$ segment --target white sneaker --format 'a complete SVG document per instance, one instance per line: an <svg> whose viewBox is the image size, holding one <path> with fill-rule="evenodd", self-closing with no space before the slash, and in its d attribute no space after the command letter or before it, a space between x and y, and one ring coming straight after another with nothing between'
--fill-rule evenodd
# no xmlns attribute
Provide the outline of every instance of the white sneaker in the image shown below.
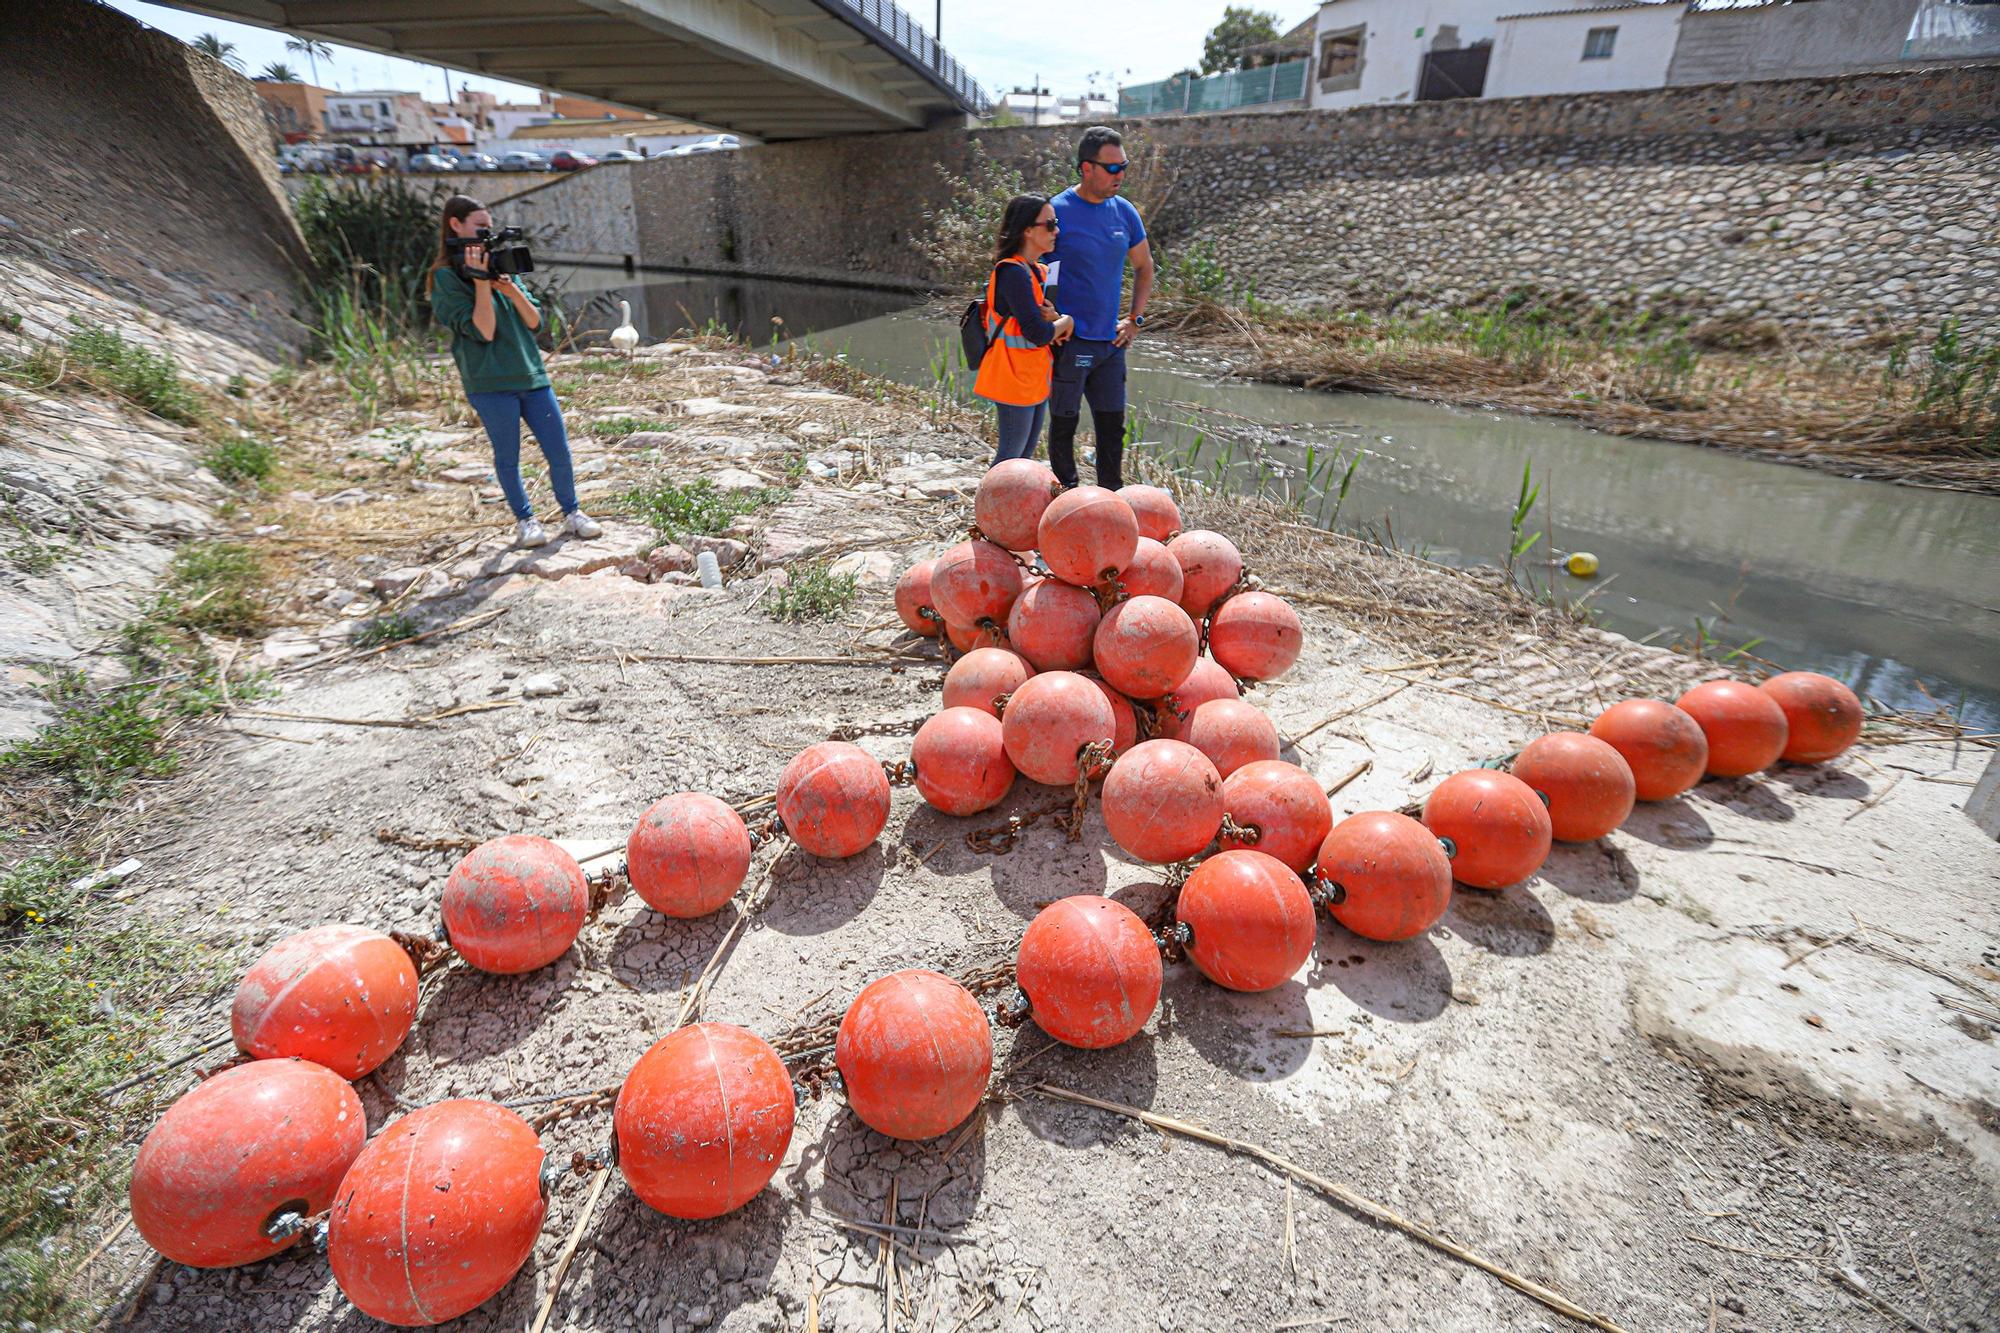
<svg viewBox="0 0 2000 1333"><path fill-rule="evenodd" d="M517 535L514 546L518 548L530 548L544 546L551 540L550 535L537 519L531 518L517 522Z"/></svg>
<svg viewBox="0 0 2000 1333"><path fill-rule="evenodd" d="M603 532L601 525L581 510L568 514L562 526L562 531L584 540L597 539Z"/></svg>

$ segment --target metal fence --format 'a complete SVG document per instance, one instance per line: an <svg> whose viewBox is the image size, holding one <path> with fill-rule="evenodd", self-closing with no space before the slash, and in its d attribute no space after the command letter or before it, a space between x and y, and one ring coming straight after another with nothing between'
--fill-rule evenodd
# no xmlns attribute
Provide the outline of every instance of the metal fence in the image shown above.
<svg viewBox="0 0 2000 1333"><path fill-rule="evenodd" d="M967 111L983 115L991 111L992 103L982 88L942 46L933 35L922 27L892 0L818 0L823 7L842 13L850 22L904 56L906 62L924 71L956 96Z"/></svg>
<svg viewBox="0 0 2000 1333"><path fill-rule="evenodd" d="M1299 60L1200 78L1182 75L1158 82L1121 88L1119 92L1119 115L1124 117L1215 112L1305 99L1308 60Z"/></svg>

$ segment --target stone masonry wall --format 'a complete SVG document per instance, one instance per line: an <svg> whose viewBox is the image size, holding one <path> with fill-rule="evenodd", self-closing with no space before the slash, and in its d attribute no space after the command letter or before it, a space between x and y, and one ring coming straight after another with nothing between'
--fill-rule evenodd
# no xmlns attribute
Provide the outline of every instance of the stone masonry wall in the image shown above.
<svg viewBox="0 0 2000 1333"><path fill-rule="evenodd" d="M280 184L266 121L248 81L210 58L109 8L82 0L7 5L0 43L0 249L0 273L9 266L8 250L31 255L150 310L273 354L301 345L307 332L294 313L298 274L308 260Z"/></svg>
<svg viewBox="0 0 2000 1333"><path fill-rule="evenodd" d="M1153 201L1147 220L1166 263L1198 241L1213 247L1235 283L1291 305L1443 307L1528 283L1598 302L1668 298L1692 310L1764 319L1844 337L1886 328L1926 333L1950 315L1983 332L2000 331L2000 65L1574 96L1470 101L1322 112L1179 118L1124 123L1139 162L1130 189ZM1012 162L1065 156L1074 127L858 136L634 165L628 173L632 220L579 208L595 171L509 202L510 221L554 220L613 260L630 252L644 266L920 289L936 282L918 240L980 155Z"/></svg>

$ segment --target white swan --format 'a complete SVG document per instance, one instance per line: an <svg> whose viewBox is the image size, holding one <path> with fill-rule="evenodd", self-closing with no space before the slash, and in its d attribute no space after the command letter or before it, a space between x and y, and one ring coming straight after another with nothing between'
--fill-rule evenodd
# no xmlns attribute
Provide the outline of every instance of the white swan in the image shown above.
<svg viewBox="0 0 2000 1333"><path fill-rule="evenodd" d="M617 352L630 356L640 341L640 335L631 322L631 312L629 302L621 299L618 303L621 311L621 324L609 334L609 342Z"/></svg>

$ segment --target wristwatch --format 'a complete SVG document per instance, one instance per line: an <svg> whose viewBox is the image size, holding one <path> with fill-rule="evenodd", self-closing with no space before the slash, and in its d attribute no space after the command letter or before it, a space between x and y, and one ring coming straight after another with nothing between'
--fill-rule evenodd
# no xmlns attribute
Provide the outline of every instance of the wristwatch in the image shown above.
<svg viewBox="0 0 2000 1333"><path fill-rule="evenodd" d="M1136 313L1130 317L1135 327L1142 327L1145 323L1145 317L1141 314Z"/></svg>

